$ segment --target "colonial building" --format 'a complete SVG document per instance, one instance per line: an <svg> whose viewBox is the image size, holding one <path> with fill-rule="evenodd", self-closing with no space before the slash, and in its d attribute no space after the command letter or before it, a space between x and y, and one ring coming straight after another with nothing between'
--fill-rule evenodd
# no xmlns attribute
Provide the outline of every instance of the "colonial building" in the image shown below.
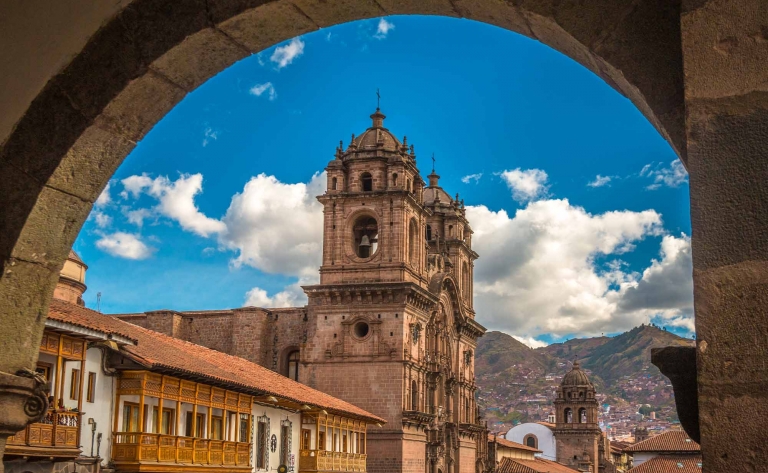
<svg viewBox="0 0 768 473"><path fill-rule="evenodd" d="M508 440L498 435L488 433L488 461L486 471L492 472L496 472L504 458L531 460L535 459L535 455L542 453L538 449Z"/></svg>
<svg viewBox="0 0 768 473"><path fill-rule="evenodd" d="M277 310L246 308L224 311L178 312L167 311L118 315L126 321L248 359L360 407L387 420L387 425L368 434L368 469L373 472L450 473L483 471L486 460L486 430L479 422L475 400L474 353L477 339L486 330L475 321L472 293L474 261L478 256L472 248L472 233L463 204L440 187L438 175L433 170L426 184L420 176L413 147L383 126L385 117L377 108L370 127L344 147L339 146L327 167L327 191L317 199L324 205L323 251L319 285L303 287L309 299L307 307Z"/></svg>
<svg viewBox="0 0 768 473"><path fill-rule="evenodd" d="M254 363L106 316L82 306L86 266L72 252L50 307L40 350L37 374L49 380L50 408L41 420L10 438L3 459L6 473L97 473L103 466L122 472L191 472L242 473L274 471L283 464L288 472L366 472L368 425L382 426L385 420L358 407L290 379Z"/></svg>
<svg viewBox="0 0 768 473"><path fill-rule="evenodd" d="M604 473L614 473L617 467L610 461L610 444L600 428L597 420L599 405L594 387L576 360L571 370L563 377L554 401L555 424L542 422L521 424L510 429L505 437L541 449L544 457L581 472Z"/></svg>
<svg viewBox="0 0 768 473"><path fill-rule="evenodd" d="M632 455L633 468L627 471L634 473L649 473L667 471L673 471L683 473L700 472L702 459L700 445L694 441L683 431L668 431L645 439L625 448L624 451Z"/></svg>

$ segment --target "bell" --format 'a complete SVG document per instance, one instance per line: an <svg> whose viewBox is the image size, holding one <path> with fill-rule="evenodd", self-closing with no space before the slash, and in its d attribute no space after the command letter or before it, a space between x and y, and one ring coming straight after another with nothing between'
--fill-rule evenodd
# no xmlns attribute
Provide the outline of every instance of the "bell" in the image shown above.
<svg viewBox="0 0 768 473"><path fill-rule="evenodd" d="M367 235L363 235L361 240L360 247L369 247L371 246L369 238Z"/></svg>

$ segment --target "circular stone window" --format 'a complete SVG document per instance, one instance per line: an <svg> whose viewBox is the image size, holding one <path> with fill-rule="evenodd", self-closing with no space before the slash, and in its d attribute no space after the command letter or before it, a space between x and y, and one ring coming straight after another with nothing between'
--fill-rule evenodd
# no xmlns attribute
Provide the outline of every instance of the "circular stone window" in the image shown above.
<svg viewBox="0 0 768 473"><path fill-rule="evenodd" d="M365 338L368 334L370 329L368 324L365 322L359 322L354 325L353 331L354 329L354 333L357 338Z"/></svg>

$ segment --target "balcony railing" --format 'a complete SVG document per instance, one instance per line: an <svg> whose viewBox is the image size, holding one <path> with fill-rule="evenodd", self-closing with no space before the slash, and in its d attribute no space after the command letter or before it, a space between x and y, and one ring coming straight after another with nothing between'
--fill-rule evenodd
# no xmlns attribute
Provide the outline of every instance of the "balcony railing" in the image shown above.
<svg viewBox="0 0 768 473"><path fill-rule="evenodd" d="M166 463L175 463L250 467L251 444L247 443L174 436L151 433L137 433L119 432L113 434L114 442L113 461L120 463L130 463L151 461Z"/></svg>
<svg viewBox="0 0 768 473"><path fill-rule="evenodd" d="M82 414L78 412L64 411L49 411L41 421L36 423L30 424L23 430L17 433L13 436L9 437L7 444L14 445L40 447L65 447L71 449L77 449L79 444L79 434Z"/></svg>
<svg viewBox="0 0 768 473"><path fill-rule="evenodd" d="M321 450L300 450L299 471L319 471L317 472L329 471L366 472L366 454L337 452Z"/></svg>

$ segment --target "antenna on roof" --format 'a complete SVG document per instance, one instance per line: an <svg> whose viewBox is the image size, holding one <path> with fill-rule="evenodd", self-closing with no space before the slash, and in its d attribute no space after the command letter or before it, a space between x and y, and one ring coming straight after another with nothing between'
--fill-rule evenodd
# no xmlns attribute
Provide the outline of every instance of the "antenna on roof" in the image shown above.
<svg viewBox="0 0 768 473"><path fill-rule="evenodd" d="M100 304L102 292L98 292L97 295L97 312L100 312Z"/></svg>

